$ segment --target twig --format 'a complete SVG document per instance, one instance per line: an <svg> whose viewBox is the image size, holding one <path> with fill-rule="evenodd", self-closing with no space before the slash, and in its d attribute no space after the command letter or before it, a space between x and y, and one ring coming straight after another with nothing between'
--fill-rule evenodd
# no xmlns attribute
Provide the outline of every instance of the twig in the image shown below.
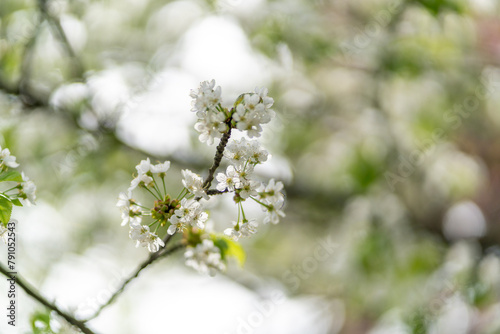
<svg viewBox="0 0 500 334"><path fill-rule="evenodd" d="M216 189L211 189L206 191L207 195L220 195L228 192L228 190L227 189L223 191L220 191Z"/></svg>
<svg viewBox="0 0 500 334"><path fill-rule="evenodd" d="M16 283L30 296L49 309L54 311L67 321L67 322L76 327L86 334L96 334L87 327L84 322L76 320L73 316L61 310L54 304L50 302L44 297L33 287L20 275L16 273L15 277ZM0 272L7 277L11 279L11 275L7 268L0 262Z"/></svg>
<svg viewBox="0 0 500 334"><path fill-rule="evenodd" d="M212 167L209 169L209 173L206 179L203 184L203 188L208 190L209 186L210 187L213 180L215 171L216 171L220 164L223 154L225 148L231 135L231 125L229 122L229 128L227 132L223 134L223 135L219 144L217 148Z"/></svg>
<svg viewBox="0 0 500 334"><path fill-rule="evenodd" d="M127 285L139 275L141 271L150 265L154 262L159 259L167 256L171 254L177 250L186 246L182 243L180 243L167 250L163 249L155 253L153 253L141 264L138 267L121 285L110 298L109 298L107 302L100 306L100 308L91 316L83 321L86 322L95 318L102 312L102 310L114 302L118 296L122 293Z"/></svg>

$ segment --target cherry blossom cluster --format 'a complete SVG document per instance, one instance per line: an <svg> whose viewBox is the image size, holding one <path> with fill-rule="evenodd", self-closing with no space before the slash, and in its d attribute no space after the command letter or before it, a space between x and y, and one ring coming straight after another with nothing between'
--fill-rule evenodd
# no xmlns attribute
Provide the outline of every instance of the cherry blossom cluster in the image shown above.
<svg viewBox="0 0 500 334"><path fill-rule="evenodd" d="M188 248L185 253L186 265L191 267L201 273L208 274L213 277L217 271L222 271L226 269L226 265L221 258L221 252L219 248L215 246L213 241L209 239L205 239L200 243L196 244L196 246Z"/></svg>
<svg viewBox="0 0 500 334"><path fill-rule="evenodd" d="M267 89L256 89L254 93L241 94L231 109L222 106L220 87L215 88L215 80L202 82L197 92L191 91L193 110L197 113L198 121L194 127L200 132L199 141L211 144L218 138L220 139L214 159L214 163L205 179L188 169L182 170L182 188L177 196L173 197L166 189L165 176L170 167L170 161L152 164L149 158L140 162L136 167L136 172L127 191L120 193L117 205L122 213L122 225L129 225L129 237L136 242L136 247L142 246L153 252L159 252L173 236L180 235L181 243L186 247L185 256L186 264L200 272L212 275L226 268L226 257L240 253L237 241L243 237L249 237L257 232L258 224L256 220L247 218L243 205L245 201L250 200L259 204L265 213L264 223L278 224L280 218L286 216L282 210L284 203L283 184L272 179L266 185L258 180L254 171L256 166L267 161L270 155L256 139L242 138L238 140L229 140L233 129L241 131L250 138L259 137L262 130L261 124L268 123L275 113L270 109L274 100L267 96ZM230 193L238 209L237 220L228 223L222 235L211 230L206 202L214 196L223 196ZM143 205L133 197L133 192L141 188L154 198L147 205ZM224 173L214 174L223 160L226 166ZM217 186L210 188L215 175Z"/></svg>
<svg viewBox="0 0 500 334"><path fill-rule="evenodd" d="M139 163L136 167L137 174L132 181L127 191L119 194L117 205L121 210L122 216L122 226L129 225L129 238L136 242L136 247L142 246L155 253L165 246L165 241L158 236L160 232L166 236L170 236L177 233L182 234L185 239L192 239L195 234L198 241L191 242L192 246L186 252L186 263L198 270L206 273L213 274L213 267L221 270L225 268L221 258L220 249L214 246L208 233L204 233L208 215L201 201L197 198L204 199L209 198L202 186L203 181L201 177L189 170L182 170L182 190L176 198L172 198L167 192L165 176L170 166L170 162L152 164L148 158ZM147 191L154 199L152 204L148 207L144 206L132 197L132 192L139 187ZM208 247L211 241L213 247Z"/></svg>
<svg viewBox="0 0 500 334"><path fill-rule="evenodd" d="M258 203L266 213L263 223L270 223L277 224L280 217L286 216L281 209L284 203L283 184L272 179L265 185L254 178L254 170L255 166L264 162L268 159L269 154L266 150L262 148L257 140L249 140L243 139L231 141L227 146L224 152L224 156L229 163L225 173L219 173L216 177L218 182L216 189L221 192L229 192L234 193L233 200L238 206L238 220L233 223L233 227L225 230L224 233L236 240L242 237L247 237L255 233L258 226L257 222L246 218L242 203L248 199L250 199Z"/></svg>
<svg viewBox="0 0 500 334"><path fill-rule="evenodd" d="M257 89L252 93L242 94L237 100L234 108L229 109L222 106L221 91L220 85L215 88L215 80L209 82L207 81L201 83L197 91L192 90L190 95L193 99L192 106L192 111L196 112L198 120L194 127L200 134L199 138L201 142L205 142L210 145L214 143L214 138L221 138L223 134L228 131L229 125L236 129L243 131L251 138L260 136L262 129L261 125L269 123L276 113L271 109L274 102L272 98L267 96L268 92L266 88Z"/></svg>
<svg viewBox="0 0 500 334"><path fill-rule="evenodd" d="M0 237L6 244L7 240L7 230L6 226L10 219L13 206L35 205L36 199L36 186L24 172L19 173L16 169L20 165L16 161L16 157L11 154L8 148L2 149L0 146L0 183L5 186L5 190L0 189Z"/></svg>

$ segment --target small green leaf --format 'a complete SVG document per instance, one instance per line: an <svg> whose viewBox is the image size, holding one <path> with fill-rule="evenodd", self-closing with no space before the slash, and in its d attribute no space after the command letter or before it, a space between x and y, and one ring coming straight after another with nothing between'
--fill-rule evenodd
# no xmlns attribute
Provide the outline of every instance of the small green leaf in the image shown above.
<svg viewBox="0 0 500 334"><path fill-rule="evenodd" d="M241 244L230 239L228 239L228 243L229 245L227 253L228 256L232 256L233 257L237 260L241 268L244 264L246 259L246 254L244 250L241 245Z"/></svg>
<svg viewBox="0 0 500 334"><path fill-rule="evenodd" d="M10 219L12 211L12 202L4 197L0 197L0 223L2 223L6 227Z"/></svg>
<svg viewBox="0 0 500 334"><path fill-rule="evenodd" d="M23 206L19 199L15 198L10 200L12 201L11 202L16 206Z"/></svg>
<svg viewBox="0 0 500 334"><path fill-rule="evenodd" d="M221 256L222 260L226 260L227 257L234 257L242 268L246 259L246 255L244 250L240 244L225 236L215 235L213 238L214 245L219 248L221 252Z"/></svg>
<svg viewBox="0 0 500 334"><path fill-rule="evenodd" d="M244 99L245 94L240 94L242 95L239 95L234 104L234 108L236 108L238 104L242 103Z"/></svg>
<svg viewBox="0 0 500 334"><path fill-rule="evenodd" d="M226 255L228 247L228 245L226 241L222 238L219 236L215 236L215 235L211 237L213 241L215 246L220 249L221 253L221 257L225 262L226 258Z"/></svg>
<svg viewBox="0 0 500 334"><path fill-rule="evenodd" d="M17 172L19 171L11 170L13 171L7 171L0 173L0 182L10 181L21 182L23 181L21 173Z"/></svg>

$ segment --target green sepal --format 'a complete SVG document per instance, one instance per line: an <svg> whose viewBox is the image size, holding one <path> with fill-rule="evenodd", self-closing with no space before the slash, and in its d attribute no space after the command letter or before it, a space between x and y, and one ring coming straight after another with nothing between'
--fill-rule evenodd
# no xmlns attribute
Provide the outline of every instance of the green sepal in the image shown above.
<svg viewBox="0 0 500 334"><path fill-rule="evenodd" d="M23 205L18 198L13 198L15 199L11 199L12 204L14 204L16 206L20 206L22 207Z"/></svg>
<svg viewBox="0 0 500 334"><path fill-rule="evenodd" d="M12 211L12 202L8 199L2 196L0 196L0 223L6 226L10 220L11 215Z"/></svg>
<svg viewBox="0 0 500 334"><path fill-rule="evenodd" d="M19 182L23 182L22 175L18 171L12 170L11 171L7 171L0 173L0 182L10 181Z"/></svg>
<svg viewBox="0 0 500 334"><path fill-rule="evenodd" d="M243 102L244 98L245 95L249 93L246 93L244 94L239 95L234 104L233 107L236 108L237 106L238 105Z"/></svg>

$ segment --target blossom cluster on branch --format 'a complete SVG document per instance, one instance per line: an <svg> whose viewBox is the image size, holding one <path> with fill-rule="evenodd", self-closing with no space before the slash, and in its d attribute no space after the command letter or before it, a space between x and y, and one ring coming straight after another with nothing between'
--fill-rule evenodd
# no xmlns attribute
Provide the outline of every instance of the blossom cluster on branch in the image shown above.
<svg viewBox="0 0 500 334"><path fill-rule="evenodd" d="M20 166L16 161L16 157L11 154L8 148L2 149L0 146L0 183L2 187L0 190L0 237L6 244L8 232L7 225L11 217L13 206L35 205L36 197L36 185L23 172L19 172L15 169Z"/></svg>
<svg viewBox="0 0 500 334"><path fill-rule="evenodd" d="M129 236L139 246L145 247L151 252L158 252L173 235L182 235L182 241L186 247L185 256L186 264L201 272L213 275L217 272L226 268L227 257L234 256L242 263L244 259L244 253L237 241L243 237L249 237L257 232L258 222L245 214L244 204L247 199L258 204L266 214L263 223L277 224L285 215L282 209L284 203L283 184L272 179L265 184L256 178L254 171L256 166L267 161L269 154L254 137L260 137L262 125L271 121L275 114L272 109L273 99L267 96L268 91L264 88L240 95L231 109L222 106L221 87L215 87L215 80L201 82L197 91L191 91L190 95L193 99L192 110L199 117L194 127L200 133L199 140L210 145L219 139L213 165L209 170L206 178L188 169L181 170L183 190L175 197L168 193L165 176L170 167L170 161L152 164L149 158L141 161L136 167L136 173L127 191L120 193L117 205L122 213L122 225L128 225L130 229ZM212 196L231 194L237 209L237 218L231 222L227 222L228 227L221 233L216 233L207 224L209 213L205 207L206 203ZM150 203L143 205L133 198L133 192L137 189L143 189L153 197ZM233 128L242 132L250 139L243 137L239 140L230 139ZM223 160L227 166L224 172L215 173ZM217 184L214 188L210 188L215 177Z"/></svg>

